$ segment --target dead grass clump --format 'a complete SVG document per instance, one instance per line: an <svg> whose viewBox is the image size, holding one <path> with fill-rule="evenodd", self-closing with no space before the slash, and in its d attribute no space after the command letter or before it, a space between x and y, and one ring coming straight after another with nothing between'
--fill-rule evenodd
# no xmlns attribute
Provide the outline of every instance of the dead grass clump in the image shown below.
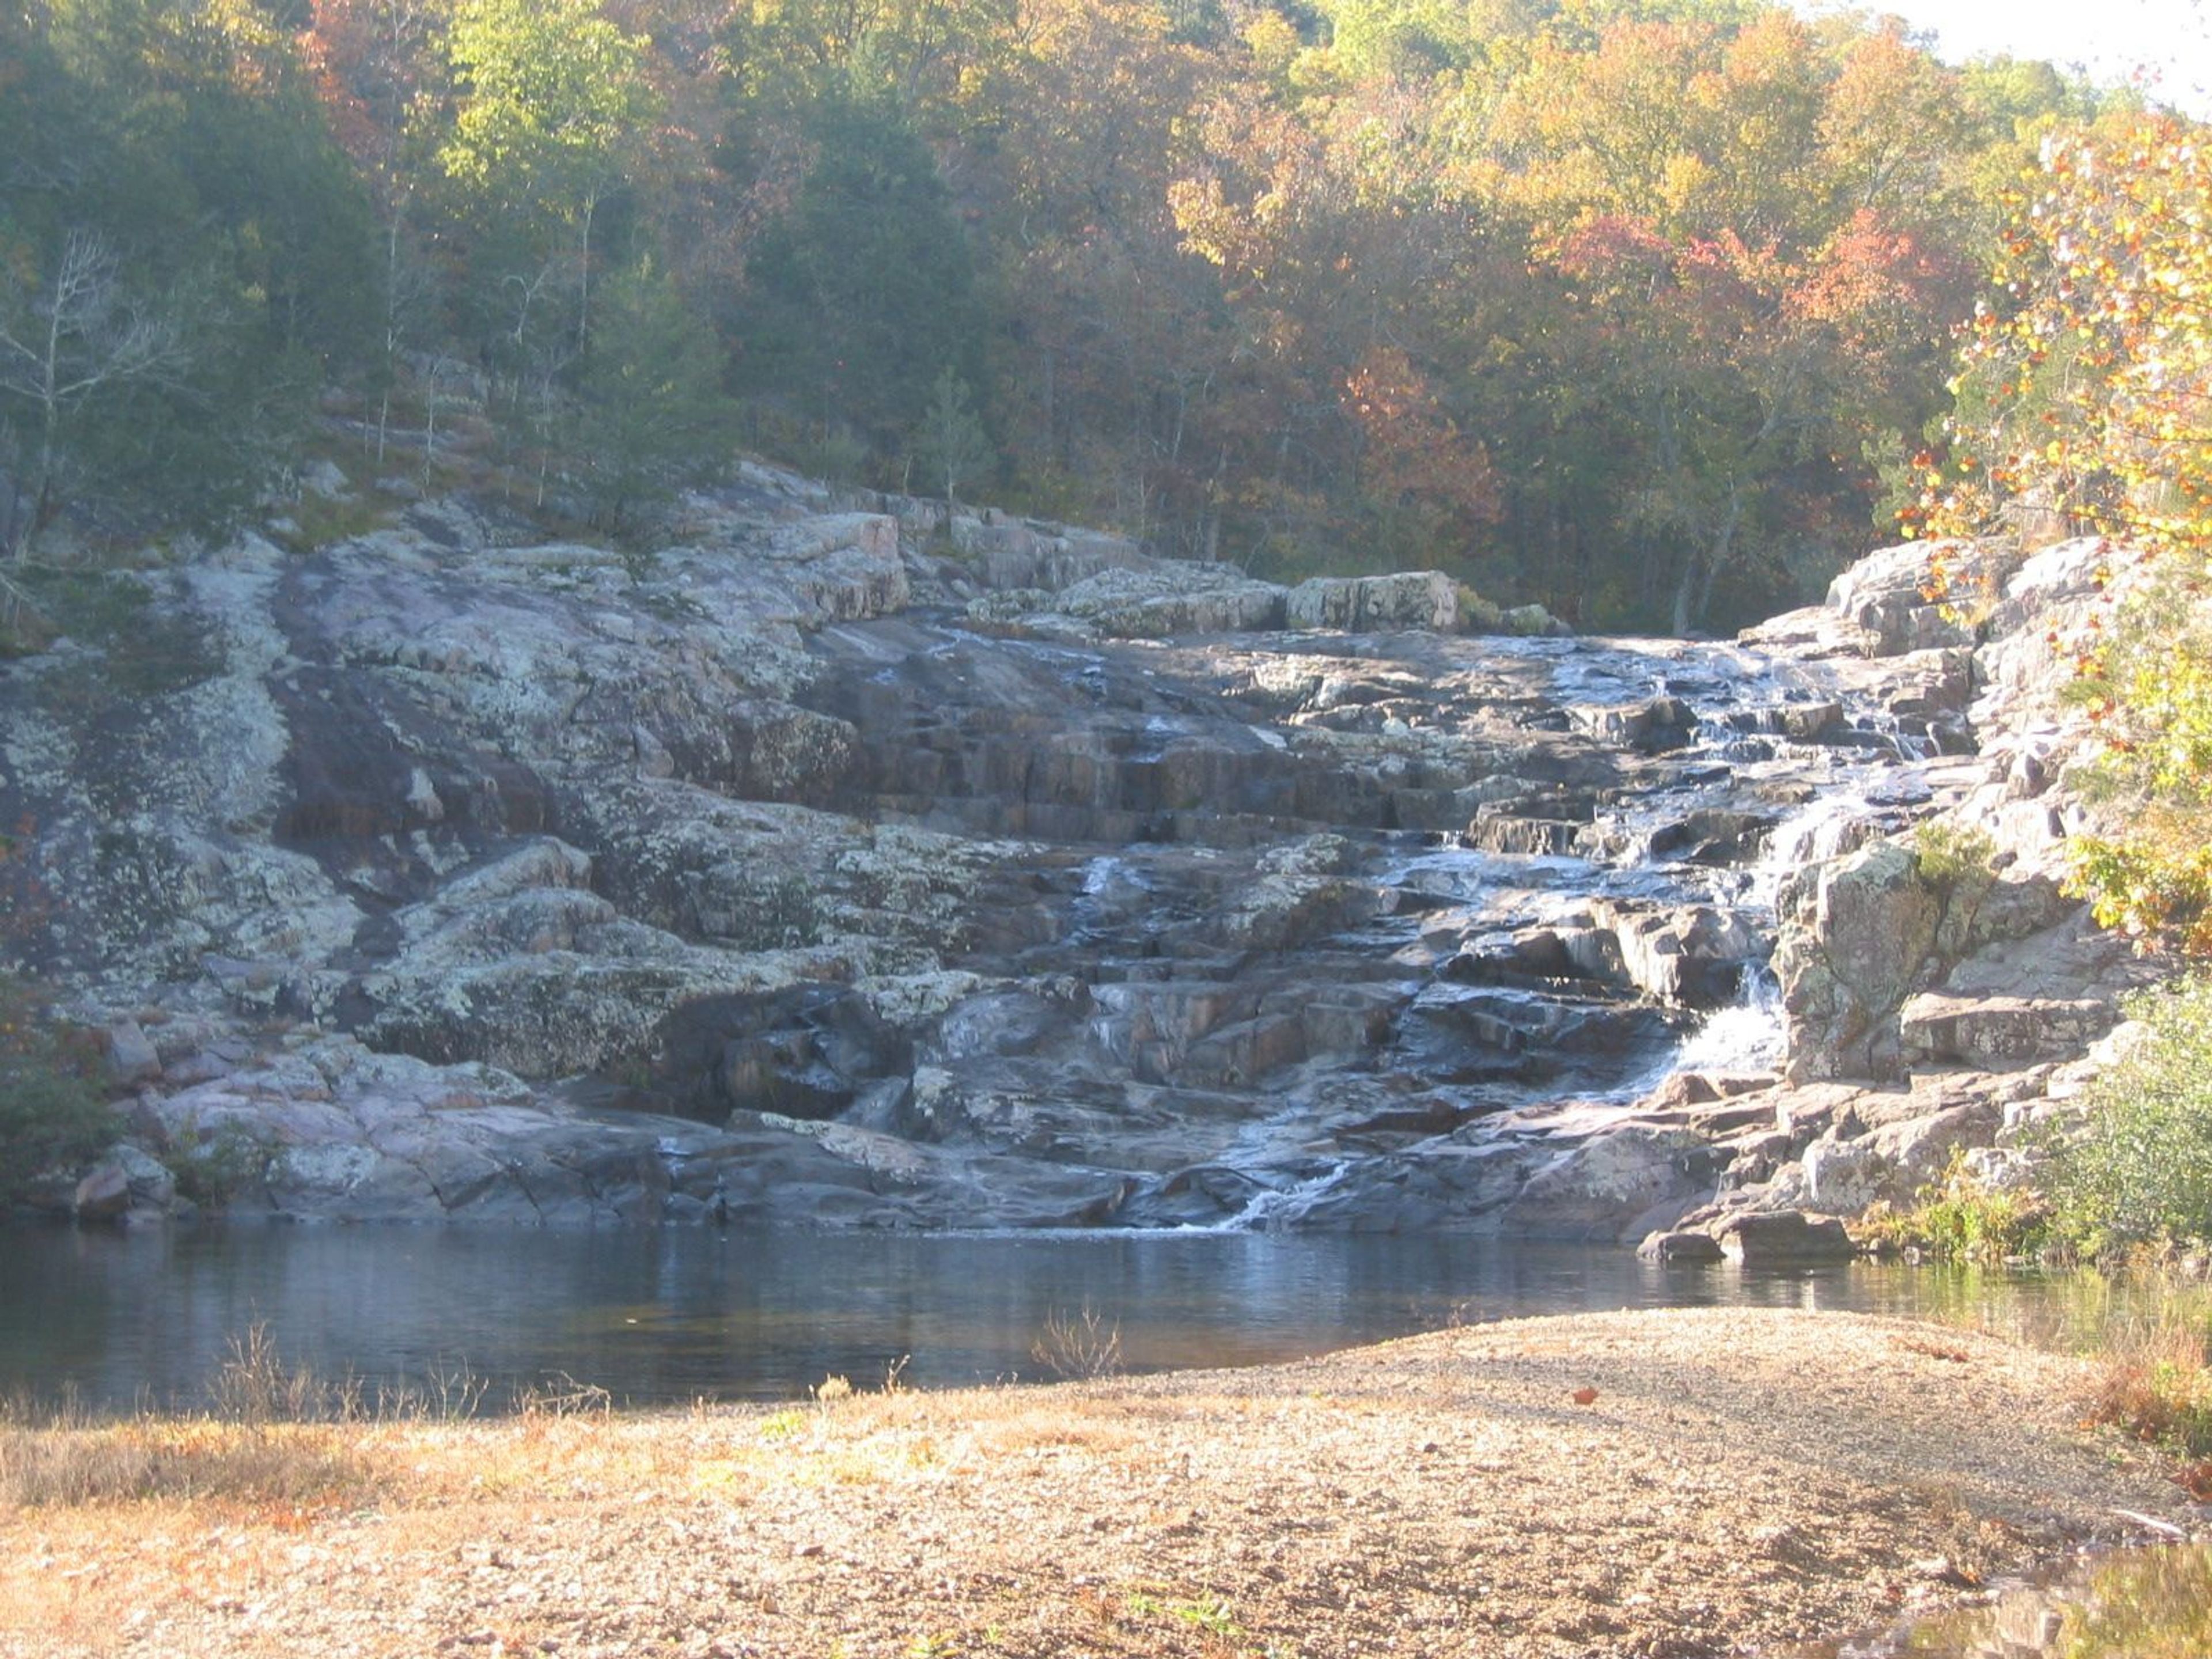
<svg viewBox="0 0 2212 1659"><path fill-rule="evenodd" d="M222 1421L247 1425L356 1421L368 1413L357 1379L326 1380L307 1365L291 1365L284 1360L265 1322L254 1322L245 1333L229 1337L228 1355L207 1387L212 1415Z"/></svg>
<svg viewBox="0 0 2212 1659"><path fill-rule="evenodd" d="M293 1507L361 1501L376 1494L385 1484L378 1470L346 1430L332 1425L223 1423L207 1417L161 1418L146 1415L104 1423L65 1412L39 1420L13 1410L0 1419L0 1504L18 1507L79 1506L161 1498L208 1498Z"/></svg>
<svg viewBox="0 0 2212 1659"><path fill-rule="evenodd" d="M1031 1346L1031 1358L1053 1376L1062 1380L1091 1380L1118 1375L1123 1367L1118 1321L1109 1322L1101 1311L1086 1304L1075 1314L1056 1309L1048 1314L1039 1338Z"/></svg>
<svg viewBox="0 0 2212 1659"><path fill-rule="evenodd" d="M611 1391L599 1385L582 1382L565 1371L552 1374L544 1383L519 1389L515 1396L515 1409L527 1426L538 1420L558 1420L583 1417L611 1418L613 1401Z"/></svg>
<svg viewBox="0 0 2212 1659"><path fill-rule="evenodd" d="M2212 1364L2208 1364L2206 1297L2201 1288L2192 1286L2155 1294L2149 1308L2107 1331L2090 1405L2093 1419L2117 1426L2139 1439L2196 1459L2212 1455Z"/></svg>

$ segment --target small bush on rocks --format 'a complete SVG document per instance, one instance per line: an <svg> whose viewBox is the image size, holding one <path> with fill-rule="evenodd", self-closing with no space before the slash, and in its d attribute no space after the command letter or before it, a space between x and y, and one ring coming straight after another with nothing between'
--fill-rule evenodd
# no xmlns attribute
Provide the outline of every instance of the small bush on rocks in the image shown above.
<svg viewBox="0 0 2212 1659"><path fill-rule="evenodd" d="M178 1194L192 1203L210 1209L224 1207L263 1171L270 1156L248 1132L236 1123L225 1123L210 1133L194 1128L177 1133L162 1151L163 1160L173 1173Z"/></svg>
<svg viewBox="0 0 2212 1659"><path fill-rule="evenodd" d="M95 1085L100 1058L93 1038L56 1020L37 986L18 977L0 974L0 1205L21 1201L41 1177L57 1170L73 1172L113 1143L119 1124Z"/></svg>
<svg viewBox="0 0 2212 1659"><path fill-rule="evenodd" d="M1939 819L1926 821L1917 827L1914 833L1914 856L1917 874L1924 884L1945 892L1975 892L1988 888L1994 878L1995 842L1984 831Z"/></svg>
<svg viewBox="0 0 2212 1659"><path fill-rule="evenodd" d="M1940 1261L1992 1264L2041 1253L2047 1241L2050 1225L2049 1209L2036 1194L2021 1189L1992 1188L1972 1168L1962 1148L1955 1149L1942 1176L1921 1188L1912 1206L1904 1210L1881 1208L1868 1212L1862 1227L1863 1237L1878 1247L1916 1253Z"/></svg>

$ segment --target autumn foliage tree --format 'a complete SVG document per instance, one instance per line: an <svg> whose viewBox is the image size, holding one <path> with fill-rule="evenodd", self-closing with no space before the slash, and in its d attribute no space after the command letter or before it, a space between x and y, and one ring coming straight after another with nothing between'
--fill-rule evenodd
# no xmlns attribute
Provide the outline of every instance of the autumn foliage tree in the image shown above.
<svg viewBox="0 0 2212 1659"><path fill-rule="evenodd" d="M648 495L727 444L733 409L753 445L877 487L897 487L954 382L995 456L989 489L1009 507L1117 526L1165 553L1236 560L1267 575L1427 565L1599 628L1724 629L1808 593L1865 545L1898 468L1947 401L1948 336L1996 246L1996 196L2054 120L2095 113L2095 95L2044 65L1939 64L1897 24L1850 13L1810 21L1769 0L738 0L714 9L647 0L46 0L0 15L0 322L11 338L1 484L55 511L46 479L223 480L224 500L307 434L317 393L356 401L374 467L469 432L514 493L638 525ZM44 389L29 339L75 236L97 239L116 279ZM96 397L59 374L162 314L192 375L110 374ZM682 404L714 420L658 422L635 393L682 356ZM2052 386L2086 340L2036 371ZM449 428L456 398L490 418Z"/></svg>
<svg viewBox="0 0 2212 1659"><path fill-rule="evenodd" d="M2052 137L2003 244L2002 299L1978 312L1960 378L1960 402L1942 449L1922 457L1925 486L1914 515L1939 533L2051 526L2112 538L2113 558L2145 565L2136 594L2111 617L2104 646L2082 657L2081 687L2103 734L2100 782L2127 804L2124 832L2076 842L2076 875L2106 923L2175 934L2197 951L2212 950L2212 638L2197 603L2212 583L2212 155L2200 131L2176 118L2133 114Z"/></svg>

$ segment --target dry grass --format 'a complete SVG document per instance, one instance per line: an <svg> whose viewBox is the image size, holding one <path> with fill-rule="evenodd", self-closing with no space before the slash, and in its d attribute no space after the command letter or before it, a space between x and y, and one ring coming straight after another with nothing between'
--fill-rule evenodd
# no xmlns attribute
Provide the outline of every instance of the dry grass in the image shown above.
<svg viewBox="0 0 2212 1659"><path fill-rule="evenodd" d="M0 1504L27 1507L131 1503L167 1498L308 1506L369 1502L389 1483L353 1431L337 1425L230 1424L209 1418L139 1417L106 1424L52 1416L40 1422L12 1414L0 1420Z"/></svg>
<svg viewBox="0 0 2212 1659"><path fill-rule="evenodd" d="M23 1402L0 1407L0 1505L46 1507L179 1499L301 1506L368 1502L392 1488L396 1474L374 1453L379 1439L369 1429L466 1420L482 1406L488 1384L465 1370L436 1370L425 1382L367 1390L354 1377L331 1379L285 1360L264 1323L230 1338L227 1357L208 1383L206 1412L96 1417L71 1398L44 1412ZM518 1401L525 1419L606 1404L605 1392L571 1384Z"/></svg>
<svg viewBox="0 0 2212 1659"><path fill-rule="evenodd" d="M2115 1320L2102 1340L2091 1411L2094 1420L2115 1425L2141 1440L2195 1460L2212 1455L2212 1364L2208 1364L2208 1330L2212 1330L2212 1301L2200 1285L2160 1285L2144 1292L2144 1305Z"/></svg>
<svg viewBox="0 0 2212 1659"><path fill-rule="evenodd" d="M1878 1621L2111 1527L2112 1510L2178 1510L2182 1497L2124 1444L2084 1443L2065 1397L2084 1366L1973 1336L1838 1316L1712 1310L1527 1322L1439 1334L1291 1366L1030 1389L878 1393L820 1386L792 1406L613 1413L554 1389L517 1415L471 1420L16 1422L6 1437L14 1503L0 1502L0 1552L21 1568L0 1604L0 1650L30 1659L340 1653L368 1659L479 1649L696 1659L711 1653L989 1659L1321 1659L1389 1650L1495 1659L1613 1659L1738 1650ZM70 1474L150 1445L185 1473ZM314 1480L319 1452L345 1454L338 1479Z"/></svg>
<svg viewBox="0 0 2212 1659"><path fill-rule="evenodd" d="M2202 1260L2156 1250L2137 1250L2106 1273L2083 1268L2046 1280L2044 1295L2007 1301L1996 1311L1973 1292L1971 1269L1962 1280L1970 1289L1958 1306L1932 1310L1923 1316L1932 1323L1980 1334L2051 1353L2081 1356L2087 1363L2087 1381L2075 1399L2091 1422L2110 1426L2180 1459L2212 1460L2212 1292ZM2212 1461L2197 1479L2212 1494Z"/></svg>

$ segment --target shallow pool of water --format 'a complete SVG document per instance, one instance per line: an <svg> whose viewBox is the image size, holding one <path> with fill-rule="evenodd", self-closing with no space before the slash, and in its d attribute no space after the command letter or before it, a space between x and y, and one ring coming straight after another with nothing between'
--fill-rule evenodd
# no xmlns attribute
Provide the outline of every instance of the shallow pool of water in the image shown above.
<svg viewBox="0 0 2212 1659"><path fill-rule="evenodd" d="M2115 1552L2075 1565L2041 1583L2008 1588L1984 1605L1903 1624L1892 1632L1797 1649L1785 1659L2203 1659L2212 1653L2212 1546L2186 1545Z"/></svg>
<svg viewBox="0 0 2212 1659"><path fill-rule="evenodd" d="M1476 1239L1250 1234L873 1235L686 1231L552 1231L230 1224L128 1232L27 1227L0 1231L0 1395L54 1400L68 1389L98 1406L197 1405L235 1336L264 1322L288 1361L374 1388L463 1367L489 1383L489 1407L565 1375L629 1401L793 1398L832 1373L869 1388L903 1358L908 1382L936 1388L1051 1374L1031 1352L1049 1320L1093 1310L1118 1337L1127 1370L1267 1364L1449 1324L1534 1314L1659 1305L1790 1305L2016 1322L2037 1291L2003 1277L1867 1264L1787 1274L1640 1264L1626 1251Z"/></svg>

